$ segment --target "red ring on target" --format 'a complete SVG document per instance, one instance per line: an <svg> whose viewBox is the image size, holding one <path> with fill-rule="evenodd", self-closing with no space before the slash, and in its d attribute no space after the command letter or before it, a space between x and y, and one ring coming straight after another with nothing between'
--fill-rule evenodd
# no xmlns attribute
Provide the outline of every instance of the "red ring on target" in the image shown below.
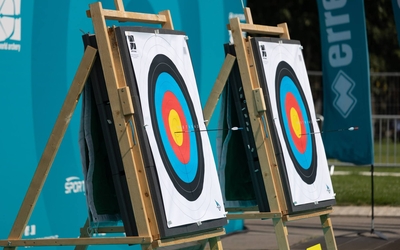
<svg viewBox="0 0 400 250"><path fill-rule="evenodd" d="M190 159L190 144L188 132L187 130L188 126L183 110L178 100L175 95L171 91L167 91L164 96L162 103L162 114L164 125L166 129L168 138L175 154L180 161L184 164L188 163Z"/></svg>
<svg viewBox="0 0 400 250"><path fill-rule="evenodd" d="M294 143L297 149L300 153L304 153L306 151L307 141L307 136L304 135L306 132L305 124L303 116L298 103L296 99L292 93L287 93L285 100L285 107L286 117L288 118L290 125L290 133Z"/></svg>

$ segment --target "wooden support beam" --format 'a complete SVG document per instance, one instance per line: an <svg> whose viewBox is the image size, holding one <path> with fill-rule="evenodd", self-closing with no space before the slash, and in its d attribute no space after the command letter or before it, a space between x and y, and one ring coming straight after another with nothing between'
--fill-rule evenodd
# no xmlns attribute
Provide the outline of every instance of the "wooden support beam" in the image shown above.
<svg viewBox="0 0 400 250"><path fill-rule="evenodd" d="M114 0L115 6L116 6L116 10L123 12L125 11L124 6L122 0Z"/></svg>
<svg viewBox="0 0 400 250"><path fill-rule="evenodd" d="M219 100L221 94L224 88L227 81L232 68L235 61L235 57L229 54L227 54L227 55L219 73L219 74L210 93L205 106L203 110L204 118L207 126L209 122L217 104Z"/></svg>
<svg viewBox="0 0 400 250"><path fill-rule="evenodd" d="M289 250L290 248L290 246L288 240L288 233L287 228L284 221L283 222L282 218L274 218L273 221L274 230L276 235L278 246L279 250Z"/></svg>
<svg viewBox="0 0 400 250"><path fill-rule="evenodd" d="M124 116L119 94L118 89L127 87L126 83L121 60L119 57L119 52L116 44L114 30L108 29L105 22L106 16L109 10L103 10L101 2L90 4L90 11L96 36L105 80L117 136L119 141L120 151L127 180L130 198L135 215L136 224L139 236L145 237L151 235L155 240L160 238L158 228L146 175L137 133L133 133L136 129L133 115ZM147 22L152 21L146 19Z"/></svg>
<svg viewBox="0 0 400 250"><path fill-rule="evenodd" d="M251 211L253 212L234 213L228 213L227 215L227 219L231 220L236 219L266 219L281 218L282 216L283 215L279 212L265 212Z"/></svg>
<svg viewBox="0 0 400 250"><path fill-rule="evenodd" d="M127 12L115 10L102 9L102 14L104 19L107 20L115 20L121 22L137 22L155 24L159 24L164 25L169 22L168 21L167 17L164 15L149 14L145 13ZM93 17L93 14L91 10L87 10L87 16L89 17Z"/></svg>
<svg viewBox="0 0 400 250"><path fill-rule="evenodd" d="M209 246L210 250L221 250L223 249L222 242L221 243L220 237L214 237L209 239Z"/></svg>
<svg viewBox="0 0 400 250"><path fill-rule="evenodd" d="M191 242L196 241L201 241L207 239L209 239L221 236L225 234L225 230L222 228L217 228L217 229L210 231L206 231L208 232L194 234L189 236L176 237L165 239L154 241L152 244L153 248L157 248L170 246L182 244Z"/></svg>
<svg viewBox="0 0 400 250"><path fill-rule="evenodd" d="M247 32L251 34L260 34L265 35L280 36L284 34L284 30L282 27L270 26L258 25L252 24L242 23L240 24L242 32ZM232 30L232 29L231 25L228 25L228 30Z"/></svg>
<svg viewBox="0 0 400 250"><path fill-rule="evenodd" d="M329 214L325 214L320 216L320 219L324 236L325 240L328 250L337 250L337 247L332 224Z"/></svg>
<svg viewBox="0 0 400 250"><path fill-rule="evenodd" d="M319 210L316 210L306 211L294 214L288 214L283 216L285 222L286 221L291 221L305 219L319 216L326 215L332 212L332 208L331 207L327 207Z"/></svg>
<svg viewBox="0 0 400 250"><path fill-rule="evenodd" d="M41 158L19 211L8 238L10 240L16 240L21 238L28 221L35 206L38 198L56 155L72 116L79 99L81 93L94 63L95 57L96 59L97 50L89 46L86 49L83 57L72 83L63 105L57 119L49 138Z"/></svg>
<svg viewBox="0 0 400 250"><path fill-rule="evenodd" d="M159 13L160 16L164 16L165 17L165 21L162 25L163 30L164 29L167 29L174 30L174 28L171 15L169 10L165 10L160 12Z"/></svg>
<svg viewBox="0 0 400 250"><path fill-rule="evenodd" d="M151 237L110 237L106 238L77 238L43 239L18 239L14 240L12 239L4 240L0 240L0 246L8 247L8 248L12 247L27 246L66 246L89 245L116 245L125 244L129 245L138 244L150 244L152 240Z"/></svg>
<svg viewBox="0 0 400 250"><path fill-rule="evenodd" d="M89 223L90 225L89 219L87 219L84 225L80 230L80 234L79 238L88 238L90 237L89 230L88 231L89 227ZM86 250L88 247L88 245L75 245L77 246L73 249L76 250Z"/></svg>
<svg viewBox="0 0 400 250"><path fill-rule="evenodd" d="M247 25L248 24L253 24L253 20L250 8L246 7L245 9L244 7L244 13Z"/></svg>
<svg viewBox="0 0 400 250"><path fill-rule="evenodd" d="M287 39L289 40L290 38L289 32L288 28L287 23L280 23L282 24L278 24L277 26L283 29L283 34L280 35L280 38Z"/></svg>

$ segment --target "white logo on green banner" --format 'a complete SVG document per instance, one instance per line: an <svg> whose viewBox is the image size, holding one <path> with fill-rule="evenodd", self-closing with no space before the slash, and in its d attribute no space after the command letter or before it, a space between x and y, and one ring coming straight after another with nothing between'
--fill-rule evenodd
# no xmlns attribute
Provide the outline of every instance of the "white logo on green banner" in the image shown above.
<svg viewBox="0 0 400 250"><path fill-rule="evenodd" d="M341 115L345 118L349 115L355 106L357 102L357 99L352 95L352 91L356 85L354 81L345 73L341 70L340 70L335 78L335 79L332 84L332 89L335 94L336 94L336 98L334 99L333 106L338 110Z"/></svg>

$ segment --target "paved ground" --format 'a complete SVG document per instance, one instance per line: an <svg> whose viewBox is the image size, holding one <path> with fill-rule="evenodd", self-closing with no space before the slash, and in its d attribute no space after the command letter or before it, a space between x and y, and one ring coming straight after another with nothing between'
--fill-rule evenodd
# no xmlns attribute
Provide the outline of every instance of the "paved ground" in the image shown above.
<svg viewBox="0 0 400 250"><path fill-rule="evenodd" d="M334 207L334 211L331 215L337 246L339 250L373 250L400 250L400 208L386 207L375 207L375 213L374 225L371 224L371 207ZM263 249L267 250L274 249L278 249L274 231L271 220L246 220L245 225L246 229L240 232L227 235L222 238L222 243L225 250L259 250ZM317 244L321 244L322 249L326 249L325 243L320 224L319 217L289 222L287 224L289 236L288 237L292 250L304 250ZM383 235L387 240L378 237ZM370 232L373 227L375 229L373 233Z"/></svg>

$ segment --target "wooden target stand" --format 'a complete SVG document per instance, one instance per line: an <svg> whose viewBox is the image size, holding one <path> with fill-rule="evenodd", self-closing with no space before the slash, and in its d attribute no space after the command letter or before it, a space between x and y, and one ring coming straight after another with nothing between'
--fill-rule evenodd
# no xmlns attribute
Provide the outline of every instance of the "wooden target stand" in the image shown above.
<svg viewBox="0 0 400 250"><path fill-rule="evenodd" d="M202 248L209 244L210 249L216 250L223 249L220 236L225 234L223 227L179 237L161 239L159 233L151 196L145 172L139 141L135 132L134 109L129 89L126 83L119 52L113 28L107 28L105 20L116 20L122 22L135 22L159 24L165 29L173 29L173 25L169 10L163 11L158 14L150 14L130 12L125 12L122 0L114 0L116 10L103 9L100 2L91 4L87 14L92 20L99 50L92 47L87 47L57 119L19 211L7 240L0 240L0 246L7 250L13 250L19 247L32 246L76 246L75 249L80 250L86 249L88 245L109 245L124 244L129 245L140 244L143 249L149 250L164 247L178 249L173 246L196 244L197 249ZM70 121L75 109L84 86L93 66L97 52L100 56L115 125L128 186L130 198L135 215L138 236L95 238L88 234L89 221L80 229L80 238L36 239L22 239L22 235L32 213ZM96 233L124 233L123 227L97 228Z"/></svg>
<svg viewBox="0 0 400 250"><path fill-rule="evenodd" d="M242 213L228 213L227 219L272 219L279 249L290 249L286 222L291 221L310 218L319 216L326 244L329 250L336 250L337 248L332 225L329 215L332 211L332 207L328 207L294 214L289 214L278 166L270 131L271 124L262 120L262 116L266 117L266 106L264 100L263 94L257 75L252 48L250 41L251 37L243 38L243 32L255 34L278 37L285 39L290 39L288 28L286 23L279 24L275 26L254 25L249 7L244 9L246 19L246 23L241 23L239 18L231 18L228 28L232 33L234 45L245 97L257 150L264 183L271 212L259 212L258 207L242 209L241 208L227 209L230 212L244 212ZM208 100L204 109L205 119L209 120L216 105L219 97L224 87L231 69L235 58L228 54L225 60L222 70L224 78L217 81Z"/></svg>

